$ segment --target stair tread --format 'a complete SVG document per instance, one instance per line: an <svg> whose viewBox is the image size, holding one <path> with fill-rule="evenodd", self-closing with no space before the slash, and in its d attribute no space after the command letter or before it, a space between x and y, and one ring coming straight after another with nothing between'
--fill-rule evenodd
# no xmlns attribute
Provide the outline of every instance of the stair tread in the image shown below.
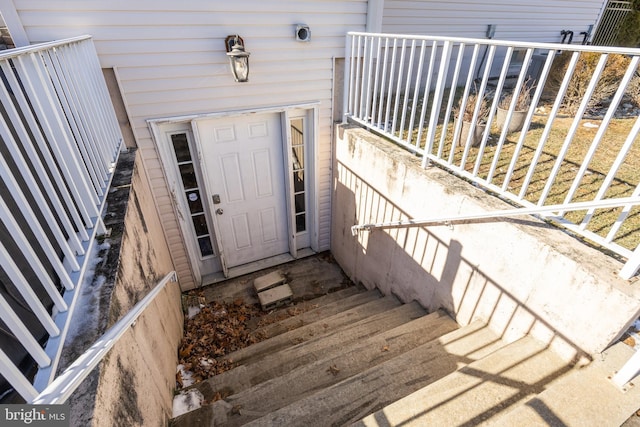
<svg viewBox="0 0 640 427"><path fill-rule="evenodd" d="M331 294L285 309L295 314L265 326L259 327L251 334L253 335L260 336L264 339L273 337L311 323L321 320L352 308L381 298L380 293L376 290L353 293L354 286L334 293L335 295ZM302 313L295 316L297 306ZM273 318L278 319L277 313ZM318 306L311 309L308 308Z"/></svg>
<svg viewBox="0 0 640 427"><path fill-rule="evenodd" d="M381 410L362 419L355 425L362 426L394 425L413 426L436 425L478 425L514 407L519 403L542 391L550 382L572 370L572 366L548 349L546 345L530 337L525 337L502 348L391 404Z"/></svg>
<svg viewBox="0 0 640 427"><path fill-rule="evenodd" d="M220 360L229 360L237 364L245 364L262 358L266 355L280 350L295 344L299 344L335 331L368 317L384 312L401 304L394 296L378 298L323 319L300 327L265 340L228 354Z"/></svg>
<svg viewBox="0 0 640 427"><path fill-rule="evenodd" d="M244 391L212 404L213 419L230 426L241 425L257 418L259 414L265 414L290 404L315 392L380 364L416 347L458 328L458 324L441 311L408 322L402 325L365 339L356 341L335 351L315 353L317 360L298 366ZM239 415L233 414L228 408L243 407Z"/></svg>
<svg viewBox="0 0 640 427"><path fill-rule="evenodd" d="M340 382L317 392L255 420L248 424L257 426L276 425L343 425L356 420L454 371L462 365L492 352L505 344L483 324L475 323L449 333L412 349Z"/></svg>
<svg viewBox="0 0 640 427"><path fill-rule="evenodd" d="M544 424L573 426L596 427L607 425L622 425L630 414L638 410L640 399L640 387L632 387L623 393L607 378L622 366L633 354L633 349L623 343L618 343L605 351L602 358L598 357L589 365L553 383L550 387L510 412L493 421L489 425L497 427L518 425L524 427Z"/></svg>
<svg viewBox="0 0 640 427"><path fill-rule="evenodd" d="M400 340L404 338L408 340L415 334L414 329L419 329L423 325L436 321L441 315L436 313L426 316L425 310L417 303L402 305L369 318L358 321L341 330L330 333L322 337L281 350L253 363L242 365L196 384L191 388L198 388L206 400L211 400L218 391L222 394L237 393L273 378L286 375L291 371L330 357L336 357L348 351L354 347L360 346L362 341L366 341L371 337L383 336L391 344L400 348L411 343L395 344ZM416 324L415 320L429 317L427 320Z"/></svg>

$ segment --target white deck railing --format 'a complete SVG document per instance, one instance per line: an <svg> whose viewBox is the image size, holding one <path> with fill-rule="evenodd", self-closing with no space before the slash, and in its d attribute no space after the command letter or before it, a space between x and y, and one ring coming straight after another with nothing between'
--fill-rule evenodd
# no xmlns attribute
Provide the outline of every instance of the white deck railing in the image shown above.
<svg viewBox="0 0 640 427"><path fill-rule="evenodd" d="M1 278L4 290L0 292L0 316L4 345L0 347L0 374L28 402L32 401L53 379L79 291L96 233L103 227L101 216L117 159L122 146L122 138L93 43L88 35L71 39L5 51L0 54L0 102L3 110L0 116L0 174L3 184L0 188L0 265L5 274ZM25 352L37 363L38 373L33 381L18 367Z"/></svg>
<svg viewBox="0 0 640 427"><path fill-rule="evenodd" d="M630 49L421 36L360 33L347 34L344 103L345 118L384 136L423 158L423 166L434 163L524 208L540 208L550 205L568 206L577 202L597 202L604 199L631 198L617 208L588 207L579 211L563 209L541 215L627 259L620 276L630 279L640 267L640 207L627 201L640 197L639 157L640 103L639 49ZM515 101L508 102L508 94L522 94L527 106L522 114L517 111ZM521 131L510 128L517 115L523 115ZM463 115L471 124L464 124Z"/></svg>

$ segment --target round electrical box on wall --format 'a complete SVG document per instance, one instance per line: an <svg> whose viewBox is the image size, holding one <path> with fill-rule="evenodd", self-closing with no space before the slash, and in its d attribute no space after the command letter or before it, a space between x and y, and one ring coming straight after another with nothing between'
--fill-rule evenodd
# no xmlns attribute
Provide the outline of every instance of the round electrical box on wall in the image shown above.
<svg viewBox="0 0 640 427"><path fill-rule="evenodd" d="M296 41L306 42L310 42L311 34L309 26L304 24L297 24L295 33Z"/></svg>

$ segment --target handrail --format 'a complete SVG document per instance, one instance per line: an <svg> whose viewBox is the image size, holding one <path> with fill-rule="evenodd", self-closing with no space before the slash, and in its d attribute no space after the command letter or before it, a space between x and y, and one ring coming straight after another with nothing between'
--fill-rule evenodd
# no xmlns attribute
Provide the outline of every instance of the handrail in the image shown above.
<svg viewBox="0 0 640 427"><path fill-rule="evenodd" d="M73 43L91 39L91 35L83 35L81 36L41 43L4 50L0 55L0 60L4 60L17 57L26 53L33 53L49 49L67 45Z"/></svg>
<svg viewBox="0 0 640 427"><path fill-rule="evenodd" d="M560 211L572 211L589 209L594 208L606 208L636 205L640 204L640 197L626 197L628 198L608 199L598 201L582 202L578 202L567 204L559 204L530 208L519 208L480 213L473 214L455 215L437 218L417 220L411 220L391 222L384 223L355 225L351 227L352 235L356 235L359 230L370 231L374 229L382 229L403 228L415 226L447 225L453 222L480 219L485 219L514 216L523 215L529 215Z"/></svg>
<svg viewBox="0 0 640 427"><path fill-rule="evenodd" d="M128 329L133 324L146 308L163 289L169 281L175 282L177 278L174 270L165 276L158 284L123 317L110 328L83 354L52 382L36 397L29 403L34 404L63 404L69 397Z"/></svg>

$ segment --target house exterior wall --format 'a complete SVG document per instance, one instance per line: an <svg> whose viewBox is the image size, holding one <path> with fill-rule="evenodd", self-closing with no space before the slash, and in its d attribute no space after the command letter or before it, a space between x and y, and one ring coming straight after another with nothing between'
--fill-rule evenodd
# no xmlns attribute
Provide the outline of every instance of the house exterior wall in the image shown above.
<svg viewBox="0 0 640 427"><path fill-rule="evenodd" d="M640 291L618 276L621 263L571 237L562 231L530 216L505 219L469 221L452 225L365 231L352 235L350 227L357 224L378 223L412 219L418 220L509 209L508 205L465 182L435 167L424 170L415 156L360 128L339 127L337 133L334 179L332 253L345 272L352 280L369 288L377 287L385 294L394 294L405 302L416 300L429 310L446 309L462 326L481 319L509 342L528 334L546 342L567 358L600 352L621 335L637 317L640 304Z"/></svg>
<svg viewBox="0 0 640 427"><path fill-rule="evenodd" d="M560 42L562 37L560 31L569 30L574 32L573 43L582 43L582 37L579 33L588 30L589 25L594 25L594 30L606 1L600 0L561 0L553 1L547 0L532 2L516 2L508 0L458 0L454 2L444 1L402 0L385 0L381 32L423 35L432 35L477 38L485 38L488 24L496 25L495 39L537 42Z"/></svg>
<svg viewBox="0 0 640 427"><path fill-rule="evenodd" d="M253 109L320 101L318 137L319 227L318 250L328 250L330 241L330 203L333 57L344 57L345 32L365 30L367 9L367 0L250 1L232 2L189 0L170 2L165 0L111 1L104 0L88 2L66 1L14 0L15 9L30 42L34 43L91 33L103 68L114 68L132 127L166 236L171 245L171 253L183 290L198 285L193 277L164 173L147 120L185 115ZM244 39L246 48L251 53L249 83L234 83L224 47L224 38L231 34L238 34ZM305 23L311 27L311 41L304 44L293 39L296 23Z"/></svg>

